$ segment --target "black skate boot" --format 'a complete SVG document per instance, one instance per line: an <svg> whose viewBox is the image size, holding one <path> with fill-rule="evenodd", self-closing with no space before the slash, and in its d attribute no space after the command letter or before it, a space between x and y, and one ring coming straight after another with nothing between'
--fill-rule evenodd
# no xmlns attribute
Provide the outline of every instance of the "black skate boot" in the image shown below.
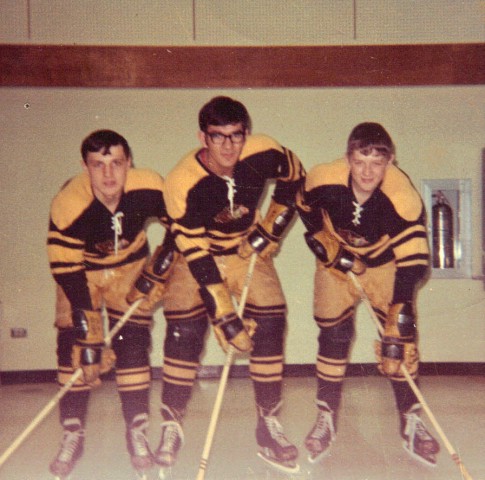
<svg viewBox="0 0 485 480"><path fill-rule="evenodd" d="M68 478L76 463L79 460L83 453L84 445L84 430L79 419L77 418L72 418L64 421L63 424L64 431L61 446L56 457L50 465L50 472L55 476L56 480L64 480Z"/></svg>
<svg viewBox="0 0 485 480"><path fill-rule="evenodd" d="M132 421L126 432L126 438L128 451L131 458L131 462L140 479L146 479L146 472L153 467L153 461L152 454L150 450L147 437L148 420L148 416L146 413L142 413L135 416Z"/></svg>
<svg viewBox="0 0 485 480"><path fill-rule="evenodd" d="M298 455L298 450L285 436L281 425L275 416L281 406L281 401L270 412L265 413L261 407L258 407L258 422L256 432L257 443L261 447L261 451L257 455L274 467L286 473L295 473L299 472L299 466L296 462Z"/></svg>
<svg viewBox="0 0 485 480"><path fill-rule="evenodd" d="M420 404L414 404L407 412L401 415L401 435L404 439L403 446L408 453L415 459L429 466L435 466L437 461L436 456L440 449L439 443L432 436L427 429L419 415L421 408Z"/></svg>
<svg viewBox="0 0 485 480"><path fill-rule="evenodd" d="M161 412L164 420L161 424L161 437L159 445L154 454L155 461L161 468L159 474L159 478L164 478L164 470L171 467L175 463L178 453L184 442L184 436L182 428L182 423L183 413L171 408L166 405L162 405Z"/></svg>
<svg viewBox="0 0 485 480"><path fill-rule="evenodd" d="M308 459L310 463L316 463L320 461L328 454L331 444L335 441L336 437L334 418L334 412L329 407L327 403L323 401L316 401L319 408L316 421L312 429L306 437L305 440L305 446L309 452Z"/></svg>

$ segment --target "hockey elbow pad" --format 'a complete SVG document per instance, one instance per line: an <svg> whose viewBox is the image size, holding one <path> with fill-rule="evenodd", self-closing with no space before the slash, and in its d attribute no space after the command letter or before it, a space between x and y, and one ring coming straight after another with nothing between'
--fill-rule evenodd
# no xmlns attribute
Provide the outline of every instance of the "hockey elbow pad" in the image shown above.
<svg viewBox="0 0 485 480"><path fill-rule="evenodd" d="M218 284L206 285L200 289L200 294L211 320L216 338L226 352L229 344L230 344L243 353L252 350L252 341L242 321L236 313L229 292L223 283Z"/></svg>
<svg viewBox="0 0 485 480"><path fill-rule="evenodd" d="M167 246L165 243L157 247L157 248L149 261L135 282L132 288L126 297L127 303L131 304L141 298L145 299L139 306L139 310L151 311L156 303L160 301L166 289L166 284L169 277L175 264L179 254L172 245Z"/></svg>
<svg viewBox="0 0 485 480"><path fill-rule="evenodd" d="M272 200L266 216L262 222L255 225L250 232L244 242L240 245L238 253L243 258L249 257L253 252L257 252L260 257L265 258L275 253L279 247L279 242L295 213L295 208L282 205Z"/></svg>

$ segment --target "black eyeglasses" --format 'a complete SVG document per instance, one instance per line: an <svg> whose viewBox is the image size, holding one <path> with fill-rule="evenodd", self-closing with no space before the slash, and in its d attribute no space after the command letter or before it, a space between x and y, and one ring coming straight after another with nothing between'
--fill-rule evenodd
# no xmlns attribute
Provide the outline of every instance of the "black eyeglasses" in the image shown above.
<svg viewBox="0 0 485 480"><path fill-rule="evenodd" d="M245 133L242 131L237 131L228 135L218 132L206 132L206 135L211 139L212 143L217 144L215 145L220 145L224 143L226 139L230 139L231 143L235 144L239 144L243 142L245 138Z"/></svg>

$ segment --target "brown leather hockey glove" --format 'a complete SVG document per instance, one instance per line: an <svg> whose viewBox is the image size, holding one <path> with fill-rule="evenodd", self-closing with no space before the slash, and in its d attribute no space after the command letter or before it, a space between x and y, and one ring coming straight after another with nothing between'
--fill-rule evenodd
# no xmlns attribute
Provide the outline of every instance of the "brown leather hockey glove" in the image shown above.
<svg viewBox="0 0 485 480"><path fill-rule="evenodd" d="M416 374L419 357L416 342L416 328L414 310L411 302L390 305L389 312L388 312L381 341L376 343L376 354L378 362L378 368L381 373L390 377L403 377L399 373L402 362L411 374Z"/></svg>
<svg viewBox="0 0 485 480"><path fill-rule="evenodd" d="M241 352L247 352L251 351L253 346L250 336L243 323L235 311L229 292L223 283L219 283L204 286L200 290L200 294L203 300L211 320L216 337L223 348L227 348L227 342Z"/></svg>
<svg viewBox="0 0 485 480"><path fill-rule="evenodd" d="M74 369L82 368L84 381L87 384L93 386L99 384L99 376L101 372L100 366L101 362L102 351L104 347L103 328L102 316L100 311L73 309L72 317L77 339L72 351L72 365Z"/></svg>
<svg viewBox="0 0 485 480"><path fill-rule="evenodd" d="M172 244L167 245L165 242L157 247L150 260L144 268L131 289L126 298L128 305L143 297L144 301L137 307L141 310L151 312L156 304L161 300L166 289L166 284L179 255Z"/></svg>
<svg viewBox="0 0 485 480"><path fill-rule="evenodd" d="M261 258L266 258L274 254L279 248L279 243L284 232L293 217L295 212L295 208L282 205L272 200L266 216L262 222L254 225L250 230L246 238L239 247L238 254L243 258L247 258L256 251Z"/></svg>
<svg viewBox="0 0 485 480"><path fill-rule="evenodd" d="M365 272L366 267L364 263L350 251L347 249L334 237L325 229L314 233L306 232L305 237L306 242L310 249L321 262L335 274L341 278L347 280L347 272L352 271L355 275L360 275Z"/></svg>

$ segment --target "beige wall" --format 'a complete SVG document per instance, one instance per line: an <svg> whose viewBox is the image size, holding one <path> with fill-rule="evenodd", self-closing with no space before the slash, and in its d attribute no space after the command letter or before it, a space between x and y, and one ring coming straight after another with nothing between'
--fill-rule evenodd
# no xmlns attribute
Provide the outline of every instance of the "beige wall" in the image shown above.
<svg viewBox="0 0 485 480"><path fill-rule="evenodd" d="M319 162L329 161L342 154L349 130L359 121L372 120L384 123L396 141L400 165L409 173L418 188L422 178L472 178L473 271L475 276L480 275L480 203L481 199L480 158L483 145L485 87L374 89L231 90L225 91L175 90L1 89L0 96L2 107L0 157L2 172L0 194L2 235L0 265L2 278L0 296L3 307L1 334L1 370L45 369L54 367L54 331L52 327L54 283L50 276L45 249L45 241L50 200L66 179L79 171L79 144L85 135L97 128L112 128L126 135L132 145L137 166L154 168L164 175L184 153L196 145L197 113L200 106L214 94L224 93L235 96L246 104L253 117L254 131L268 133L298 153L307 168ZM419 295L422 357L424 361L484 361L484 318L485 296L481 280L430 280ZM287 342L287 363L308 363L313 362L317 330L313 323L311 310L313 259L302 239L303 227L297 221L276 261L289 302L289 328ZM375 330L364 311L359 318L358 340L352 361L373 361L371 345ZM154 339L153 363L159 366L164 322L158 311ZM222 356L211 337L204 364L222 363ZM28 328L27 339L9 339L10 328L16 326ZM158 243L160 230L154 227L149 231L153 246Z"/></svg>
<svg viewBox="0 0 485 480"><path fill-rule="evenodd" d="M317 163L329 161L342 154L349 131L358 122L371 120L383 123L396 141L399 162L420 189L422 179L470 178L472 182L472 261L474 278L455 280L430 280L420 292L419 301L422 361L485 362L485 295L481 276L481 161L485 127L485 86L452 87L356 88L197 90L0 88L0 169L0 281L0 371L47 369L55 368L55 332L52 326L54 307L54 284L49 271L45 246L50 201L67 178L79 172L79 146L83 137L97 128L113 128L126 136L132 146L137 166L154 168L164 176L186 151L196 146L197 112L211 96L222 93L234 96L246 104L253 118L254 131L270 134L299 155L307 168ZM266 15L277 2L233 2L196 0L197 25L195 41L192 28L192 1L152 2L118 2L119 12L113 12L113 2L39 1L0 0L0 43L181 44L270 44L273 39L291 44L372 43L451 42L484 41L482 2L429 1L357 2L358 39L353 39L353 2L291 2L307 8L270 16ZM302 240L303 227L299 221L292 228L276 261L288 300L289 316L286 362L294 364L314 362L317 331L312 319L313 258ZM365 310L359 311L357 339L352 358L352 362L373 362L374 328ZM160 365L164 326L163 313L158 311L153 336L153 365ZM222 363L224 358L211 335L203 361L207 365ZM10 339L11 327L26 327L29 335L24 339ZM160 228L150 227L150 239L153 247L159 242ZM236 12L226 10L244 4L253 6ZM291 23L290 34L283 38L280 32ZM297 29L289 19L298 19ZM217 27L223 36L213 36ZM25 13L30 8L30 25ZM321 24L310 19L323 18ZM266 28L256 28L263 21Z"/></svg>

